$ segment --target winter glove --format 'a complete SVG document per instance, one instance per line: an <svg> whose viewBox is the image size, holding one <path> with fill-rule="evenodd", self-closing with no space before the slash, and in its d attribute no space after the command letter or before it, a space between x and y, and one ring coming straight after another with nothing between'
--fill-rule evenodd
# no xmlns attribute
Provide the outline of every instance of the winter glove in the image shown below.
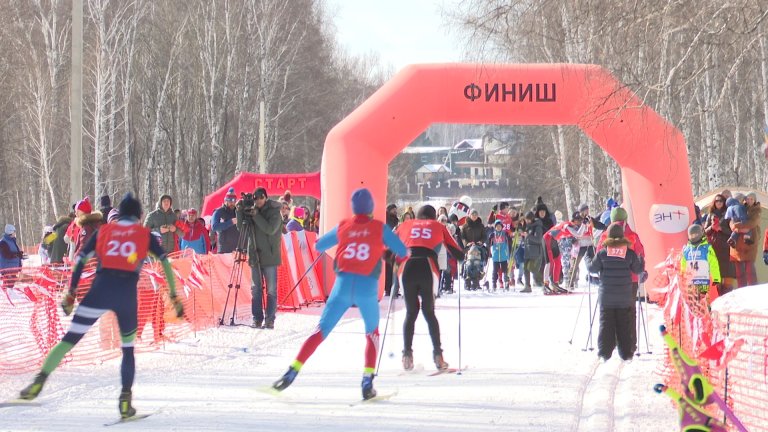
<svg viewBox="0 0 768 432"><path fill-rule="evenodd" d="M639 275L638 279L639 283L645 283L648 277L648 272L646 271L642 271Z"/></svg>
<svg viewBox="0 0 768 432"><path fill-rule="evenodd" d="M182 318L184 314L184 312L183 303L178 298L176 295L174 295L170 297L171 302L175 311L177 319L178 318Z"/></svg>
<svg viewBox="0 0 768 432"><path fill-rule="evenodd" d="M63 311L66 316L68 316L72 313L74 306L75 298L71 292L68 292L64 297L62 300L61 304Z"/></svg>
<svg viewBox="0 0 768 432"><path fill-rule="evenodd" d="M763 260L765 265L768 265L768 251L764 251L763 254Z"/></svg>

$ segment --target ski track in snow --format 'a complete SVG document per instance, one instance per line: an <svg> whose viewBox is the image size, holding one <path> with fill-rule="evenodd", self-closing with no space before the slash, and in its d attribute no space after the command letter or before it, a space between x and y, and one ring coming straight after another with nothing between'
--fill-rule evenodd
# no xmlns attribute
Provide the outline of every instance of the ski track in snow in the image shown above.
<svg viewBox="0 0 768 432"><path fill-rule="evenodd" d="M656 372L665 350L657 332L650 332L655 354L638 356L631 364L622 364L617 353L605 364L598 362L596 352L580 349L590 329L585 301L572 345L568 343L583 294L544 297L536 288L534 294L463 292L461 301L462 363L473 365L461 375L445 374L432 377L431 343L423 317L417 319L413 358L419 370L404 374L401 367L403 300L395 300L375 386L380 394L398 393L390 399L358 405L365 340L358 311L352 308L304 367L293 385L276 397L260 392L282 374L316 324L322 308L309 308L296 313L279 313L275 330L225 326L200 332L186 340L164 345L160 351L138 355L134 402L139 413L160 412L133 425L117 426L126 430L187 431L227 430L232 431L429 431L452 432L485 431L653 431L676 430L676 412L667 399L654 393L651 386L660 379ZM43 406L0 409L0 431L82 431L95 429L117 416L117 396L120 390L119 359L88 367L62 367L53 374L39 399ZM458 366L458 305L456 293L436 300L445 358L453 367ZM0 399L12 398L31 378L32 374L1 376ZM650 329L659 324L660 310L650 306ZM384 327L389 299L381 301L381 331ZM592 334L597 335L597 319Z"/></svg>

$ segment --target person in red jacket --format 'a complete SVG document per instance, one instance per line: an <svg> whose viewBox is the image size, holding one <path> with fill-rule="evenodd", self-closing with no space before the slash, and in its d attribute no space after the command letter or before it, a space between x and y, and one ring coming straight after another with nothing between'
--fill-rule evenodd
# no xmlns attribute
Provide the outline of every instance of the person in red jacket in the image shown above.
<svg viewBox="0 0 768 432"><path fill-rule="evenodd" d="M395 231L410 251L410 256L402 262L399 268L399 276L404 292L406 307L406 316L403 326L404 339L403 364L405 370L413 370L413 360L412 345L415 322L418 315L421 298L421 309L427 322L433 346L433 359L438 370L448 369L448 364L443 360L440 338L439 324L434 312L435 285L440 281L437 258L440 248L447 247L449 252L458 260L463 260L464 254L444 225L438 222L435 208L429 205L420 208L416 219L405 221Z"/></svg>
<svg viewBox="0 0 768 432"><path fill-rule="evenodd" d="M181 241L181 249L192 249L199 254L207 254L211 249L209 233L202 218L198 218L198 213L196 209L192 208L187 211L187 216L186 220L180 223L180 229L183 234Z"/></svg>

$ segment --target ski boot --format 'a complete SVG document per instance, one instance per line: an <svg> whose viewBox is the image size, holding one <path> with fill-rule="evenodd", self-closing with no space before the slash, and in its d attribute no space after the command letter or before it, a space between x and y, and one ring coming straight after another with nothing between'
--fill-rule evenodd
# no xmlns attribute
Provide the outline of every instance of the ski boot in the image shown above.
<svg viewBox="0 0 768 432"><path fill-rule="evenodd" d="M131 401L132 397L132 393L129 389L129 391L121 391L119 398L119 408L120 414L122 418L127 418L132 417L136 414L136 410L132 406Z"/></svg>
<svg viewBox="0 0 768 432"><path fill-rule="evenodd" d="M362 396L364 400L368 400L374 398L377 394L376 390L373 387L373 377L372 373L367 375L363 376L362 383L361 382L362 390Z"/></svg>
<svg viewBox="0 0 768 432"><path fill-rule="evenodd" d="M36 398L42 390L48 375L41 371L35 377L33 383L23 389L20 393L19 398L25 400L32 400Z"/></svg>
<svg viewBox="0 0 768 432"><path fill-rule="evenodd" d="M402 362L404 370L409 371L413 370L414 366L413 360L413 356L412 351L403 351Z"/></svg>
<svg viewBox="0 0 768 432"><path fill-rule="evenodd" d="M435 353L433 357L435 365L438 370L444 370L448 368L449 367L448 363L444 361L442 354L443 353Z"/></svg>
<svg viewBox="0 0 768 432"><path fill-rule="evenodd" d="M278 391L282 391L289 387L295 379L298 374L298 370L291 366L282 377L273 383L272 388Z"/></svg>
<svg viewBox="0 0 768 432"><path fill-rule="evenodd" d="M530 293L532 292L531 285L527 284L523 287L525 288L520 291L522 293Z"/></svg>

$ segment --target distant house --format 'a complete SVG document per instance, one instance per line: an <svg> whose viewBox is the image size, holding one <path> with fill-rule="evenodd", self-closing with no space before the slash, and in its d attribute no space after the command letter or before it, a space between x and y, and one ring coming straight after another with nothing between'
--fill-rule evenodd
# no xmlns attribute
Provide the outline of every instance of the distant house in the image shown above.
<svg viewBox="0 0 768 432"><path fill-rule="evenodd" d="M464 139L451 146L434 146L416 145L405 148L402 153L406 156L410 166L400 189L403 195L413 195L416 200L437 194L453 195L455 190L467 188L486 190L490 195L505 196L511 185L510 178L516 177L511 170L513 165L512 160L516 152L516 141L503 142L488 133L481 138ZM495 194L492 189L500 189Z"/></svg>
<svg viewBox="0 0 768 432"><path fill-rule="evenodd" d="M444 164L425 164L416 170L416 177L417 183L433 182L446 180L451 174L451 170Z"/></svg>
<svg viewBox="0 0 768 432"><path fill-rule="evenodd" d="M481 139L464 139L455 145L449 155L451 160L450 168L459 177L474 180L490 180L497 181L504 177L509 177L507 172L512 152L510 146L488 135Z"/></svg>

